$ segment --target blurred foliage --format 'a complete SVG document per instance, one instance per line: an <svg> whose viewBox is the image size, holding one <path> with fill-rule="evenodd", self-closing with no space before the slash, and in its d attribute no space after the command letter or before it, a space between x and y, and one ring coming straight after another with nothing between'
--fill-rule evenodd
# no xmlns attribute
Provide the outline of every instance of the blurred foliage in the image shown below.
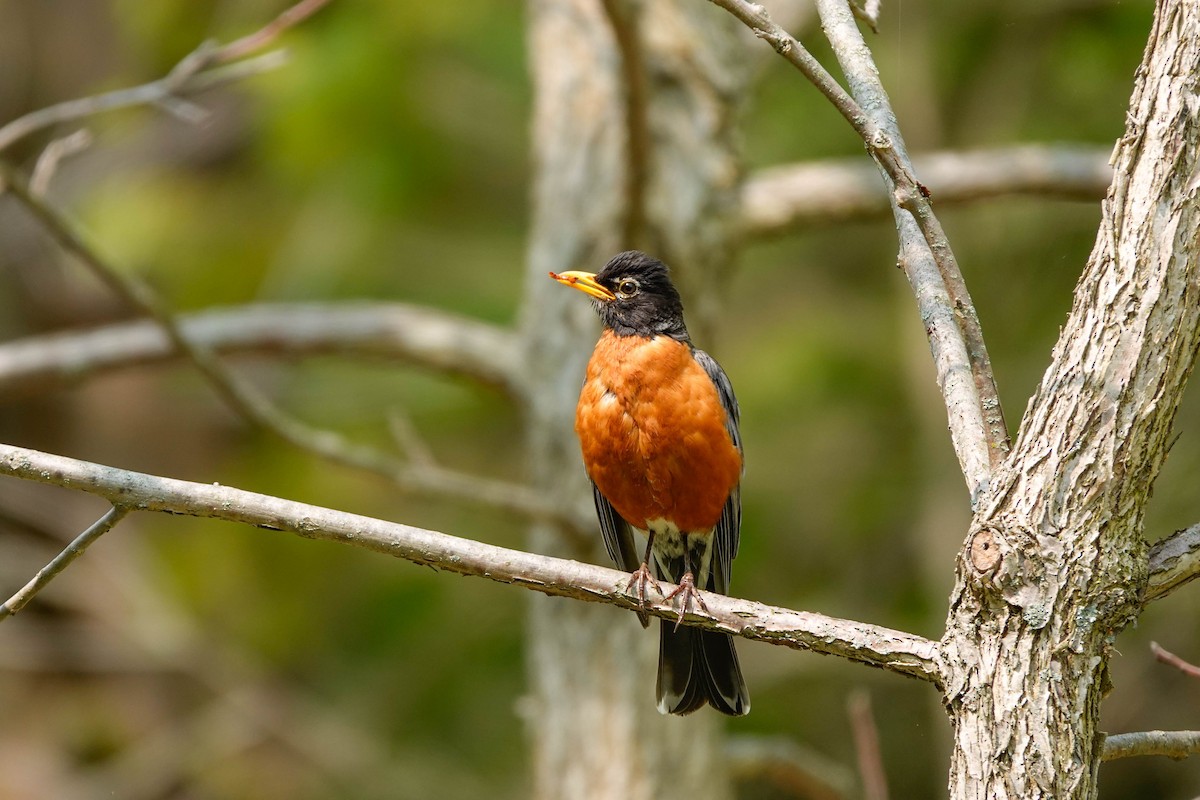
<svg viewBox="0 0 1200 800"><path fill-rule="evenodd" d="M285 535L190 519L138 517L101 542L27 612L2 629L0 700L10 722L0 740L0 795L16 797L332 798L524 796L527 780L521 701L524 598L520 592ZM509 0L415 3L363 0L334 4L283 38L292 58L286 68L201 99L212 118L196 128L144 109L95 118L96 145L64 166L55 189L112 262L146 276L180 309L264 300L405 299L504 323L516 318L527 224L529 97L522 6ZM712 346L740 392L748 457L744 542L734 591L756 599L938 635L968 512L918 318L898 269L890 221L880 220L749 244L727 291L724 321ZM971 3L886 3L875 52L912 151L1060 140L1107 144L1119 135L1152 4L1070 0ZM224 483L520 547L521 520L397 494L383 482L320 463L232 420L197 377L184 370L135 370L43 397L4 403L0 432L7 441L144 471ZM1 2L0 120L58 100L157 78L205 37L230 41L262 24L285 5L264 0L63 0L41 4ZM1070 291L1093 242L1098 206L1023 198L942 211L985 329L1013 431L1070 305ZM729 725L734 732L792 736L851 766L855 762L844 700L853 687L871 687L893 796L941 797L949 732L934 692L917 682L763 645L742 647L756 712ZM407 368L319 359L297 364L240 361L238 366L306 420L384 441L388 411L402 407L446 464L487 474L512 475L520 413L491 392ZM1198 727L1198 687L1150 658L1151 637L1194 660L1200 615L1186 592L1148 610L1138 629L1121 635L1104 722L1108 730ZM745 120L745 153L749 167L863 152L850 130L793 69L770 60ZM0 255L0 329L6 337L127 314L29 235ZM3 543L22 543L1 574L12 587L98 508L77 497L5 481L0 499L43 534L4 524ZM1151 539L1196 521L1197 402L1189 401L1147 521ZM1102 767L1102 798L1194 797L1200 784L1198 765L1143 758ZM804 37L827 65L835 62L811 30ZM754 784L744 797L777 796Z"/></svg>

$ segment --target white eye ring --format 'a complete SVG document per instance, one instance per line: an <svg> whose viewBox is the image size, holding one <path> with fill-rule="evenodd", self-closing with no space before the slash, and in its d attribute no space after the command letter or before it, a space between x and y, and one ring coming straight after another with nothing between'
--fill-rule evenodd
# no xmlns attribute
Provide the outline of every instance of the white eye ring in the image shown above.
<svg viewBox="0 0 1200 800"><path fill-rule="evenodd" d="M639 289L639 284L634 278L625 278L618 281L616 294L620 297L625 298L631 297L637 293Z"/></svg>

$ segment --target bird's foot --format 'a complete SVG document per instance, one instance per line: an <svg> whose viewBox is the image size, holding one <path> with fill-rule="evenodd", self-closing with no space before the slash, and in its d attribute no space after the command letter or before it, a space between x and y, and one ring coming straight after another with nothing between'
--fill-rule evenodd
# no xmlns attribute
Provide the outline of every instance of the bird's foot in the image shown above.
<svg viewBox="0 0 1200 800"><path fill-rule="evenodd" d="M647 587L651 587L662 597L664 593L658 583L652 575L647 563L643 562L639 568L632 573L626 587L626 592L633 592L638 599L640 606L644 607L647 602Z"/></svg>
<svg viewBox="0 0 1200 800"><path fill-rule="evenodd" d="M672 600L678 595L683 595L680 604L679 613L675 627L676 631L682 622L685 616L691 609L693 601L707 614L708 609L699 591L696 587L694 577L691 571L687 571L679 581L678 587L665 597L666 601Z"/></svg>

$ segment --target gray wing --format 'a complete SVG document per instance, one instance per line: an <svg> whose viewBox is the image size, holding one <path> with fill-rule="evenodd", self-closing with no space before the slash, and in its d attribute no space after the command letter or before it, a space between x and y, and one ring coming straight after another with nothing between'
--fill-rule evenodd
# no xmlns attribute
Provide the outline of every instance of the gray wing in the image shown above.
<svg viewBox="0 0 1200 800"><path fill-rule="evenodd" d="M641 558L630 525L619 515L611 504L593 483L593 497L604 542L609 556L620 569L632 573L641 566ZM649 625L649 616L644 612L638 610L637 615L643 629Z"/></svg>
<svg viewBox="0 0 1200 800"><path fill-rule="evenodd" d="M631 528L593 483L592 486L595 506L603 538L608 554L614 563L627 572L632 572L639 568L641 561Z"/></svg>
<svg viewBox="0 0 1200 800"><path fill-rule="evenodd" d="M738 550L741 522L740 484L733 488L723 508L721 517L714 531L714 547L711 573L712 589L720 593L727 593L731 571L731 563ZM719 364L704 351L695 348L693 355L712 381L717 390L722 405L726 412L726 428L735 446L742 452L742 445L739 428L740 412L731 382Z"/></svg>

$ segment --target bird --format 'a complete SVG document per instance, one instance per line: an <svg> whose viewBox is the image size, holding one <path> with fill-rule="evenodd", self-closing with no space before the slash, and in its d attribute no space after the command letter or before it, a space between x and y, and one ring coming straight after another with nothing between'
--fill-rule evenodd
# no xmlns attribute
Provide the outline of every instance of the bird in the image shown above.
<svg viewBox="0 0 1200 800"><path fill-rule="evenodd" d="M663 261L633 249L614 255L598 273L580 271L550 272L552 279L589 295L604 327L588 364L576 412L575 424L606 550L617 566L632 574L627 588L645 605L648 588L662 593L657 580L679 584L666 599L678 598L679 619L661 621L656 693L658 709L665 714L686 715L708 704L725 715L740 716L749 712L750 700L731 635L679 625L694 603L704 608L698 588L727 595L732 561L738 550L741 522L740 482L744 470L738 405L730 380L716 361L692 342L685 323L681 298ZM634 531L647 538L644 554L638 554ZM644 627L649 623L645 614L638 614Z"/></svg>

